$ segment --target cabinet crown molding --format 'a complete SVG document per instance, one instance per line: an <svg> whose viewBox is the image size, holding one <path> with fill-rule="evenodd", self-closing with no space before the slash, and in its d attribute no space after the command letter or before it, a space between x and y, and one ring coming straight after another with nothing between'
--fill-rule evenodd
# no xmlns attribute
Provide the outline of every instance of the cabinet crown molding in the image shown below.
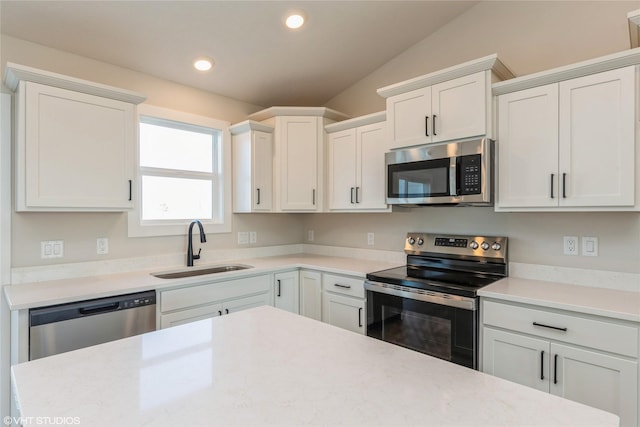
<svg viewBox="0 0 640 427"><path fill-rule="evenodd" d="M564 66L524 76L518 77L508 81L493 83L492 90L493 95L500 95L550 84L598 73L633 65L640 65L640 48L636 48Z"/></svg>
<svg viewBox="0 0 640 427"><path fill-rule="evenodd" d="M500 80L507 80L515 77L511 70L499 60L497 54L492 54L487 56L460 64L434 72L420 76L381 88L377 90L378 94L385 98L451 80L478 72L491 70Z"/></svg>
<svg viewBox="0 0 640 427"><path fill-rule="evenodd" d="M384 122L386 119L386 111L383 111L375 113L369 114L335 123L330 124L325 126L325 132L331 133L366 125L380 122Z"/></svg>
<svg viewBox="0 0 640 427"><path fill-rule="evenodd" d="M5 83L14 93L17 89L20 81L28 81L88 94L129 103L136 105L146 101L146 96L135 92L106 85L72 77L10 62L7 62L5 73Z"/></svg>
<svg viewBox="0 0 640 427"><path fill-rule="evenodd" d="M349 119L350 116L329 108L323 107L308 107L286 106L274 106L249 115L249 120L262 121L278 116L315 116L324 117L331 120L339 121Z"/></svg>
<svg viewBox="0 0 640 427"><path fill-rule="evenodd" d="M265 132L272 133L274 132L274 127L252 120L245 120L245 121L232 125L229 129L231 134L235 135L247 132L252 130Z"/></svg>

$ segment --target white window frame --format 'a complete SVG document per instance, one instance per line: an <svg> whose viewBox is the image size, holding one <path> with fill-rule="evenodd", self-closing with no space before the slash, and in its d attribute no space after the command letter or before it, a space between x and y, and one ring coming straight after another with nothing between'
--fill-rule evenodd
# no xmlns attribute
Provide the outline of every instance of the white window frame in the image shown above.
<svg viewBox="0 0 640 427"><path fill-rule="evenodd" d="M128 237L144 237L178 235L186 235L188 231L188 226L191 220L151 221L142 221L141 214L141 177L139 131L139 123L142 116L160 119L220 130L221 134L221 152L218 177L220 184L217 189L213 188L213 197L214 209L222 204L218 212L219 221L208 220L199 218L204 226L206 233L228 233L232 232L231 197L231 138L229 128L231 123L207 117L140 103L137 107L136 145L135 150L136 172L135 183L133 187L134 207L128 214Z"/></svg>

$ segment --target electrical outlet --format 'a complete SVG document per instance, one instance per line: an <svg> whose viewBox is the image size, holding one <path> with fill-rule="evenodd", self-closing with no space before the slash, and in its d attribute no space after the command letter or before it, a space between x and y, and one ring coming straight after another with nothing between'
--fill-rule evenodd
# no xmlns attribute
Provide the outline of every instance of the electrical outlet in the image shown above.
<svg viewBox="0 0 640 427"><path fill-rule="evenodd" d="M308 230L308 240L309 242L313 242L314 240L314 230Z"/></svg>
<svg viewBox="0 0 640 427"><path fill-rule="evenodd" d="M374 245L375 239L374 233L370 232L367 235L367 244L370 245Z"/></svg>
<svg viewBox="0 0 640 427"><path fill-rule="evenodd" d="M107 238L97 238L96 242L97 254L108 254L109 252L109 239Z"/></svg>
<svg viewBox="0 0 640 427"><path fill-rule="evenodd" d="M563 241L564 243L563 248L564 246L563 253L566 255L578 255L578 237L574 236L564 236Z"/></svg>
<svg viewBox="0 0 640 427"><path fill-rule="evenodd" d="M249 233L247 232L238 232L238 244L248 244L249 242Z"/></svg>
<svg viewBox="0 0 640 427"><path fill-rule="evenodd" d="M58 258L62 258L64 255L64 243L61 239L56 241L41 241L41 259Z"/></svg>
<svg viewBox="0 0 640 427"><path fill-rule="evenodd" d="M249 241L251 244L255 244L257 241L257 232L253 231L252 230L249 234Z"/></svg>
<svg viewBox="0 0 640 427"><path fill-rule="evenodd" d="M598 237L582 237L582 256L598 256Z"/></svg>

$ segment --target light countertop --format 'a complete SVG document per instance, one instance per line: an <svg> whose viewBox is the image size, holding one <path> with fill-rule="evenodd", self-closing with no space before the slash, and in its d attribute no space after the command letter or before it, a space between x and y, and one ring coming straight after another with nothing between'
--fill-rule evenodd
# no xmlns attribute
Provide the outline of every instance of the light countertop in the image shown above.
<svg viewBox="0 0 640 427"><path fill-rule="evenodd" d="M4 288L10 310L18 310L128 293L150 290L160 290L227 280L254 275L267 274L283 270L300 268L321 270L327 272L365 278L366 273L399 266L400 264L352 258L305 254L290 255L234 260L225 262L220 264L241 264L253 266L249 269L178 279L163 279L152 276L153 272L182 270L185 266L178 266L143 270L132 272L54 280L8 286ZM215 264L204 264L193 267L195 269L205 268Z"/></svg>
<svg viewBox="0 0 640 427"><path fill-rule="evenodd" d="M631 321L640 322L640 292L616 290L536 280L508 277L480 289L477 293L482 297L492 298L506 301L515 302L584 313Z"/></svg>
<svg viewBox="0 0 640 427"><path fill-rule="evenodd" d="M12 366L17 403L23 417L37 417L41 420L65 419L82 426L327 425L376 425L573 426L618 426L617 416L400 347L267 306L166 329Z"/></svg>

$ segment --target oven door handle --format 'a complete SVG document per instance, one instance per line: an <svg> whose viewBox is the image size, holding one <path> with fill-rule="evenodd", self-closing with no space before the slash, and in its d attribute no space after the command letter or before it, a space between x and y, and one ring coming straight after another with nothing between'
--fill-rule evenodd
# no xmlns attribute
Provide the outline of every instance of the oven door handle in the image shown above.
<svg viewBox="0 0 640 427"><path fill-rule="evenodd" d="M477 311L477 305L476 298L445 294L438 292L412 288L365 280L364 285L365 290L409 299L442 305L473 311Z"/></svg>

